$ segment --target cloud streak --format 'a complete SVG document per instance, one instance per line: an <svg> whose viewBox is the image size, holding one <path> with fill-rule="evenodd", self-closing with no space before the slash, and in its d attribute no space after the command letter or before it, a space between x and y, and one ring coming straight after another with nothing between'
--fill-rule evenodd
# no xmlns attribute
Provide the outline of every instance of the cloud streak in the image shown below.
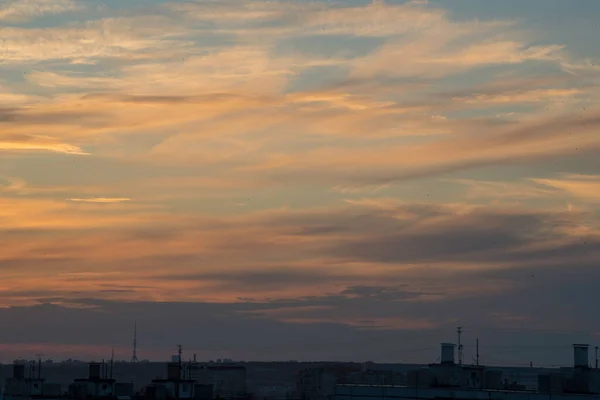
<svg viewBox="0 0 600 400"><path fill-rule="evenodd" d="M68 200L74 202L93 203L118 203L131 201L131 199L125 198L114 198L99 197L95 198L72 198Z"/></svg>
<svg viewBox="0 0 600 400"><path fill-rule="evenodd" d="M40 16L58 14L79 9L81 8L81 5L74 1L70 0L7 0L0 4L0 20L12 22L20 22Z"/></svg>
<svg viewBox="0 0 600 400"><path fill-rule="evenodd" d="M77 146L66 143L61 143L57 140L50 137L33 135L29 136L22 135L17 137L8 137L4 138L0 135L0 151L11 152L52 152L70 155L87 155L89 154Z"/></svg>

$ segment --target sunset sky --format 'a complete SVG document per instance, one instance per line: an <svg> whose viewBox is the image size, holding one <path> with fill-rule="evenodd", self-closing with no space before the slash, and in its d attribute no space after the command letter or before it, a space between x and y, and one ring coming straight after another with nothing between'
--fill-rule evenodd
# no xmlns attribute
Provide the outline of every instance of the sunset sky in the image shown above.
<svg viewBox="0 0 600 400"><path fill-rule="evenodd" d="M138 320L140 358L167 359L179 343L200 358L269 359L319 359L435 362L439 341L454 341L456 326L463 325L466 357L471 360L476 337L481 339L483 363L570 364L572 342L600 343L600 207L600 0L484 0L376 1L240 0L0 0L0 363L41 353L54 359L108 357L113 346L119 358L130 358L133 323Z"/></svg>

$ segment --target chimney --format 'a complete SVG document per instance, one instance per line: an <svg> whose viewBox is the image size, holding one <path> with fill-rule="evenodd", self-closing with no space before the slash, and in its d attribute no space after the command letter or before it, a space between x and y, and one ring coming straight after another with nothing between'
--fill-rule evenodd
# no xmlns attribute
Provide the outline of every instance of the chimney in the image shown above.
<svg viewBox="0 0 600 400"><path fill-rule="evenodd" d="M589 359L588 352L589 344L573 344L574 354L574 368L589 368Z"/></svg>
<svg viewBox="0 0 600 400"><path fill-rule="evenodd" d="M101 364L99 363L94 362L89 364L89 379L91 380L100 379L101 377Z"/></svg>
<svg viewBox="0 0 600 400"><path fill-rule="evenodd" d="M455 348L455 344L449 343L442 343L441 346L441 359L440 363L443 364L453 364L455 363L454 358Z"/></svg>
<svg viewBox="0 0 600 400"><path fill-rule="evenodd" d="M21 363L14 363L13 368L13 378L17 380L23 380L25 377L25 364Z"/></svg>
<svg viewBox="0 0 600 400"><path fill-rule="evenodd" d="M167 364L167 379L171 381L177 381L181 379L181 371L179 363L173 362Z"/></svg>

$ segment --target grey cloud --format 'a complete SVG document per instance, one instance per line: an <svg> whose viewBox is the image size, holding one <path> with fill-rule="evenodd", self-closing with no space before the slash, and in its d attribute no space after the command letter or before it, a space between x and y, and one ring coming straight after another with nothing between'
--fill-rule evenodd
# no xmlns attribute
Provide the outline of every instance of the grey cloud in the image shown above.
<svg viewBox="0 0 600 400"><path fill-rule="evenodd" d="M373 232L367 236L332 245L331 251L338 256L383 262L421 262L469 260L476 258L480 260L495 260L493 254L519 247L535 240L540 240L544 235L541 229L544 224L543 216L529 215L506 215L480 214L482 215L451 216L449 221L443 221L434 226L423 228L417 224L405 230L400 223L397 230L380 234Z"/></svg>
<svg viewBox="0 0 600 400"><path fill-rule="evenodd" d="M486 208L458 214L451 208L432 205L409 204L383 210L374 208L358 207L328 214L302 212L268 218L261 222L267 226L286 228L286 234L322 238L319 242L305 249L307 255L317 254L323 258L331 257L335 260L378 262L397 264L436 265L440 263L479 263L483 266L489 263L514 263L515 267L538 265L543 266L553 262L582 263L600 261L600 241L593 236L571 237L563 232L576 226L585 215L575 213L529 212L500 212L493 208ZM269 278L261 273L253 276L260 279L251 279L252 273L245 281L247 285L272 280L280 284L304 283L308 280L332 280L345 278L324 273L297 274L281 270ZM409 215L405 218L395 218L395 214ZM393 280L401 277L389 276Z"/></svg>
<svg viewBox="0 0 600 400"><path fill-rule="evenodd" d="M405 290L409 285L404 284L404 289L399 287L371 286L357 286L349 287L340 294L347 296L357 296L361 298L367 297L371 298L375 297L381 300L400 300L414 298L422 294L423 293L412 292Z"/></svg>
<svg viewBox="0 0 600 400"><path fill-rule="evenodd" d="M99 284L96 286L102 287L106 287L116 289L128 289L126 290L133 289L151 289L156 288L155 286L139 285L127 285L107 284Z"/></svg>
<svg viewBox="0 0 600 400"><path fill-rule="evenodd" d="M18 108L13 107L11 108L0 108L0 122L9 122L13 121L16 117L15 117L19 110Z"/></svg>
<svg viewBox="0 0 600 400"><path fill-rule="evenodd" d="M266 269L258 266L245 266L243 270L206 272L201 273L161 275L157 278L168 280L191 282L195 281L210 285L213 290L221 290L227 292L235 291L241 288L245 291L254 293L264 301L264 296L260 295L266 290L271 290L283 288L308 288L315 284L327 283L332 285L341 283L354 284L358 285L361 281L361 277L346 275L340 272L331 274L325 266L316 270L314 266L309 266L305 269L299 265Z"/></svg>
<svg viewBox="0 0 600 400"><path fill-rule="evenodd" d="M339 291L312 296L265 299L258 295L239 303L180 303L122 302L103 300L111 291L136 290L137 286L106 285L80 299L83 293L46 290L39 293L12 293L40 297L40 302L70 302L95 308L85 310L49 305L0 309L0 317L7 343L45 342L128 346L134 318L141 330L140 347L155 351L171 351L173 343L181 343L208 358L223 357L266 359L400 359L406 360L404 350L433 347L431 357L437 357L437 342L453 339L456 324L464 325L469 338L479 337L483 342L501 346L523 346L540 341L554 345L568 345L573 341L593 340L593 332L600 331L600 326L591 316L598 299L597 288L600 277L596 267L600 258L598 243L590 239L580 243L562 233L564 227L571 227L582 215L542 212L502 212L492 207L460 212L451 207L422 204L401 205L382 208L355 206L338 211L265 214L252 221L253 226L287 234L319 238L315 241L302 241L295 251L312 261L316 254L323 263L304 270L297 262L277 269L268 261L274 252L282 252L279 245L264 245L257 251L256 242L227 243L247 259L250 253L255 259L243 269L162 276L157 279L197 280L230 291L240 288L253 290L258 293L265 288L290 288L322 283L345 287ZM359 275L337 268L333 274L326 263L331 259L339 267L343 261L383 261L390 266L378 284L365 283ZM183 261L187 266L210 265L211 258L205 255L176 255L127 261L128 269ZM466 270L443 270L446 262L468 262L479 267ZM541 243L546 238L558 243L547 250L534 250L529 245ZM140 287L152 286L155 278L149 277L138 282ZM24 323L17 328L8 322L17 315ZM524 353L515 357L526 362L537 355ZM416 329L412 323L432 324L432 329ZM497 268L492 262L513 263L514 267ZM586 332L558 332L571 326ZM432 360L428 355L416 353L417 360ZM307 321L301 324L283 320ZM503 331L507 334L498 336L494 332Z"/></svg>
<svg viewBox="0 0 600 400"><path fill-rule="evenodd" d="M37 257L20 257L18 258L12 258L0 259L0 270L7 271L11 270L14 271L19 271L33 267L42 264L47 268L58 271L66 265L72 265L80 262L81 260L77 258L65 257L55 257L51 258Z"/></svg>
<svg viewBox="0 0 600 400"><path fill-rule="evenodd" d="M210 103L219 101L240 100L259 100L268 101L273 99L267 96L255 96L251 97L234 93L222 92L214 93L194 95L129 95L113 93L93 93L82 96L82 100L95 99L112 100L129 103L167 104L196 103Z"/></svg>
<svg viewBox="0 0 600 400"><path fill-rule="evenodd" d="M88 94L81 97L83 100L106 99L106 100L111 99L129 103L163 103L176 104L189 102L192 98L191 96L179 96L175 95L169 96L163 96L157 95L153 96L149 95L128 95L104 93L91 93L93 94Z"/></svg>
<svg viewBox="0 0 600 400"><path fill-rule="evenodd" d="M325 271L303 271L300 266L293 269L282 269L275 271L265 271L258 267L248 266L246 271L232 273L224 272L217 272L179 275L177 274L162 276L163 279L178 280L201 280L263 286L267 286L278 285L284 283L288 284L293 282L300 283L312 283L318 280L325 279L338 279Z"/></svg>
<svg viewBox="0 0 600 400"><path fill-rule="evenodd" d="M182 343L188 353L198 353L200 359L223 357L261 360L312 359L412 361L431 362L438 356L438 342L453 340L456 322L465 326L466 355L472 354L471 344L477 336L481 339L481 351L486 357L507 358L515 362L570 363L569 345L574 341L593 341L593 332L599 326L585 314L593 308L589 305L568 317L568 322L584 328L577 332L562 326L544 303L551 298L554 287L530 287L508 294L435 302L390 302L384 293L395 289L376 287L349 288L348 292L364 295L358 297L335 294L314 299L307 298L282 302L225 304L221 303L178 303L120 302L92 299L70 300L96 309L80 309L48 304L0 309L0 321L4 327L5 342L15 344L28 342L65 343L106 347L108 353L111 346L126 348L130 345L132 322L137 319L139 354L163 354L165 358L174 347L174 343ZM425 318L438 323L436 328L423 330L405 329L367 329L363 326L354 327L341 323L284 323L260 315L267 308L291 308L289 316L311 317L322 320L328 317L357 317L366 325L382 317ZM511 314L540 312L543 306L548 310L532 316L532 321L512 323L502 318ZM526 346L565 346L566 352L541 354ZM584 281L576 280L562 284L566 290L575 291ZM22 323L18 328L9 322L18 317ZM522 352L507 354L509 348L521 348ZM586 285L580 298L587 293L591 285ZM329 306L310 310L306 306ZM512 308L515 303L521 304L520 308ZM561 313L567 311L564 307L558 309Z"/></svg>
<svg viewBox="0 0 600 400"><path fill-rule="evenodd" d="M406 204L384 209L361 207L351 208L338 212L320 213L300 212L287 215L269 217L263 222L266 226L289 227L288 233L304 236L322 236L324 240L319 247L321 254L352 259L392 262L420 262L468 260L490 261L510 250L516 251L523 246L547 239L570 239L559 232L559 228L570 227L580 215L571 214L536 212L500 212L494 208L480 209L465 213L457 213L451 208L441 206L421 204ZM572 256L576 250L567 251L572 246L584 246L587 251L594 251L594 243L591 238L587 245L575 245L565 242L563 247L545 250L524 250L514 254L511 258L523 257L531 259L559 255L561 249L566 251L565 255ZM406 216L402 218L395 218L396 214Z"/></svg>
<svg viewBox="0 0 600 400"><path fill-rule="evenodd" d="M376 37L365 37L350 35L320 35L317 33L313 36L305 36L285 38L277 43L275 50L276 54L289 55L293 55L299 53L324 57L334 57L338 56L350 59L357 57L364 57L375 51L384 43L384 39Z"/></svg>
<svg viewBox="0 0 600 400"><path fill-rule="evenodd" d="M456 90L441 92L435 95L442 99L449 100L456 98L464 98L481 95L487 96L510 95L526 92L532 90L552 88L560 88L560 85L565 85L571 89L575 87L589 87L590 82L581 79L581 76L575 76L565 73L559 74L551 74L539 76L516 79L507 79L497 80L487 84L475 86L465 89Z"/></svg>
<svg viewBox="0 0 600 400"><path fill-rule="evenodd" d="M594 141L590 135L582 135L581 131L600 126L600 116L590 111L583 111L579 114L551 118L535 125L525 127L514 122L494 120L471 121L470 134L458 134L445 141L434 142L429 146L412 148L406 146L395 155L400 159L406 154L421 153L425 159L429 152L439 152L443 149L448 152L460 151L464 156L454 159L444 160L443 158L434 163L419 165L400 165L396 168L392 167L371 167L366 165L356 168L330 166L317 170L293 165L264 173L268 180L275 182L294 181L299 182L324 183L334 181L339 184L360 185L381 185L429 177L441 176L481 167L521 164L548 160L553 157L577 154L582 157L595 151L600 147L600 141ZM572 145L563 142L560 147L544 150L547 140L567 137L572 131ZM523 146L539 146L539 151L520 154L517 150ZM488 153L491 148L496 153L483 157L479 155ZM481 135L480 130L490 130L486 135Z"/></svg>
<svg viewBox="0 0 600 400"><path fill-rule="evenodd" d="M0 123L20 124L24 125L29 124L79 124L84 121L88 124L101 121L103 117L102 113L96 112L65 111L45 112L29 112L24 108L10 108L8 109L0 109ZM19 135L22 140L28 137L25 135Z"/></svg>

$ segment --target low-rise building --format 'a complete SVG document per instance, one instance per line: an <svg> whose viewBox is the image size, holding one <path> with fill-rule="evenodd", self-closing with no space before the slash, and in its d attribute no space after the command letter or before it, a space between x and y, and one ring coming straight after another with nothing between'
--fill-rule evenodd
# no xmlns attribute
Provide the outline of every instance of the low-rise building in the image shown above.
<svg viewBox="0 0 600 400"><path fill-rule="evenodd" d="M247 396L246 373L246 367L239 365L207 364L193 364L188 366L188 378L198 384L207 385L212 385L214 397L225 399L232 399Z"/></svg>

